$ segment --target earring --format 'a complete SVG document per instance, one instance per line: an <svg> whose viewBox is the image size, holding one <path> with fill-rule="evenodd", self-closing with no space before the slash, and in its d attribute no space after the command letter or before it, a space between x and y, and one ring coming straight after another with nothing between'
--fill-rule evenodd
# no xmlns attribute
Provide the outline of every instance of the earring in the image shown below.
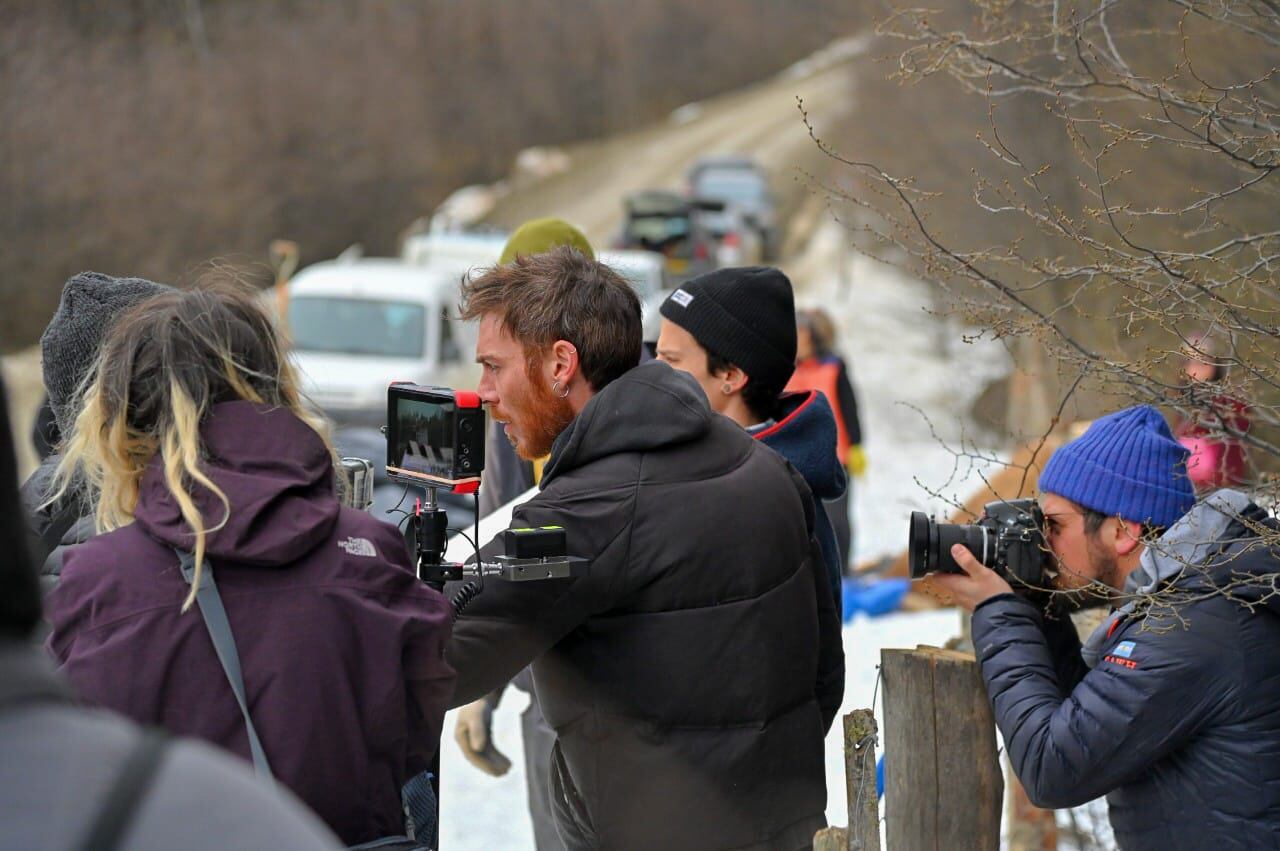
<svg viewBox="0 0 1280 851"><path fill-rule="evenodd" d="M554 381L551 389L553 394L562 399L566 398L569 394L569 388L566 386L563 393L559 393L560 384L560 380Z"/></svg>
<svg viewBox="0 0 1280 851"><path fill-rule="evenodd" d="M732 386L728 383L722 384L722 392L726 395L732 394Z"/></svg>

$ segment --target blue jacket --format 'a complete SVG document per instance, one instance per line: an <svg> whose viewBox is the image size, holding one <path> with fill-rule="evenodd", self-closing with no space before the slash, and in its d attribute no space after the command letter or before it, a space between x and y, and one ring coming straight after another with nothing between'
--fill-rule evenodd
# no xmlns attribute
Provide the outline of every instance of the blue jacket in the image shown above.
<svg viewBox="0 0 1280 851"><path fill-rule="evenodd" d="M780 399L777 421L774 425L753 433L754 437L780 454L801 474L816 499L823 501L835 499L844 494L847 486L846 474L837 454L837 430L833 412L825 395L815 390L784 394ZM836 602L842 600L841 581L843 573L836 537L825 511L819 503L816 508L815 534L819 541Z"/></svg>
<svg viewBox="0 0 1280 851"><path fill-rule="evenodd" d="M1081 645L1068 617L1053 618L1020 597L1005 594L982 603L973 615L973 638L996 719L1015 770L1033 803L1046 808L1069 808L1106 794L1117 843L1124 850L1188 851L1280 848L1280 604L1260 577L1280 571L1280 553L1258 544L1257 524L1275 525L1260 508L1251 506L1223 532L1209 559L1161 583L1162 601L1114 620L1098 634L1098 664L1090 670L1081 656ZM1220 589L1234 580L1229 599ZM1228 546L1233 559L1219 555Z"/></svg>

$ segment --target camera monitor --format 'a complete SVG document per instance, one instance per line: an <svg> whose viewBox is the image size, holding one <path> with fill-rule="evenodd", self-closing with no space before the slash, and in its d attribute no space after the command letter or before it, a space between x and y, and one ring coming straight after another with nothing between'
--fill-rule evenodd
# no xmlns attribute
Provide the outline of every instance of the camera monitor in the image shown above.
<svg viewBox="0 0 1280 851"><path fill-rule="evenodd" d="M386 469L389 477L403 483L447 488L460 493L474 492L478 487L484 464L484 431L485 415L476 393L407 383L393 383L388 390Z"/></svg>

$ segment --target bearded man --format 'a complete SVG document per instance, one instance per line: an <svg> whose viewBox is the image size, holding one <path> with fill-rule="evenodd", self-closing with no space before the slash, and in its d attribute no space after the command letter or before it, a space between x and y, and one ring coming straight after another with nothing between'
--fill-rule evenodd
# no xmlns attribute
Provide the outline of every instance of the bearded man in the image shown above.
<svg viewBox="0 0 1280 851"><path fill-rule="evenodd" d="M567 529L569 553L589 560L589 575L573 579L515 583L490 582L457 620L447 657L459 675L455 704L465 704L501 685L531 662L537 697L557 736L550 767L557 827L568 848L705 848L794 849L808 846L824 822L826 799L823 740L842 699L844 669L838 621L814 530L813 503L803 480L785 461L728 419L713 413L695 379L656 361L638 366L641 348L640 304L633 290L616 272L574 250L563 248L498 267L462 285L462 316L480 322L476 358L483 368L479 394L522 458L550 455L537 496L514 511L513 527L556 525ZM484 549L486 557L500 550L497 540Z"/></svg>
<svg viewBox="0 0 1280 851"><path fill-rule="evenodd" d="M1083 436L1054 452L1039 479L1046 537L1063 590L1106 594L1118 608L1082 645L1064 612L1031 603L959 544L951 552L964 573L934 577L972 616L972 633L983 676L1012 765L1033 803L1046 808L1074 807L1106 794L1117 845L1124 851L1226 851L1280 847L1280 599L1275 590L1280 568L1280 526L1244 493L1221 489L1198 503L1187 472L1187 450L1175 441L1159 410L1138 405L1098 419Z"/></svg>

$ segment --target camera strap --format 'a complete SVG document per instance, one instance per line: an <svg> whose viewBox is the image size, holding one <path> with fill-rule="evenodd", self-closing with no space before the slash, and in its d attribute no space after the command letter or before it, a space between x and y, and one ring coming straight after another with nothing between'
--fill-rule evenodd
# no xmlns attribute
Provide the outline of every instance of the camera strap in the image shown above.
<svg viewBox="0 0 1280 851"><path fill-rule="evenodd" d="M217 588L210 562L205 559L199 584L196 588L196 602L217 655L237 700L246 726L252 758L256 773L269 781L273 776L266 756L249 713L238 652L222 600ZM188 585L193 585L195 577L195 561L192 553L174 548L179 558L183 576Z"/></svg>

